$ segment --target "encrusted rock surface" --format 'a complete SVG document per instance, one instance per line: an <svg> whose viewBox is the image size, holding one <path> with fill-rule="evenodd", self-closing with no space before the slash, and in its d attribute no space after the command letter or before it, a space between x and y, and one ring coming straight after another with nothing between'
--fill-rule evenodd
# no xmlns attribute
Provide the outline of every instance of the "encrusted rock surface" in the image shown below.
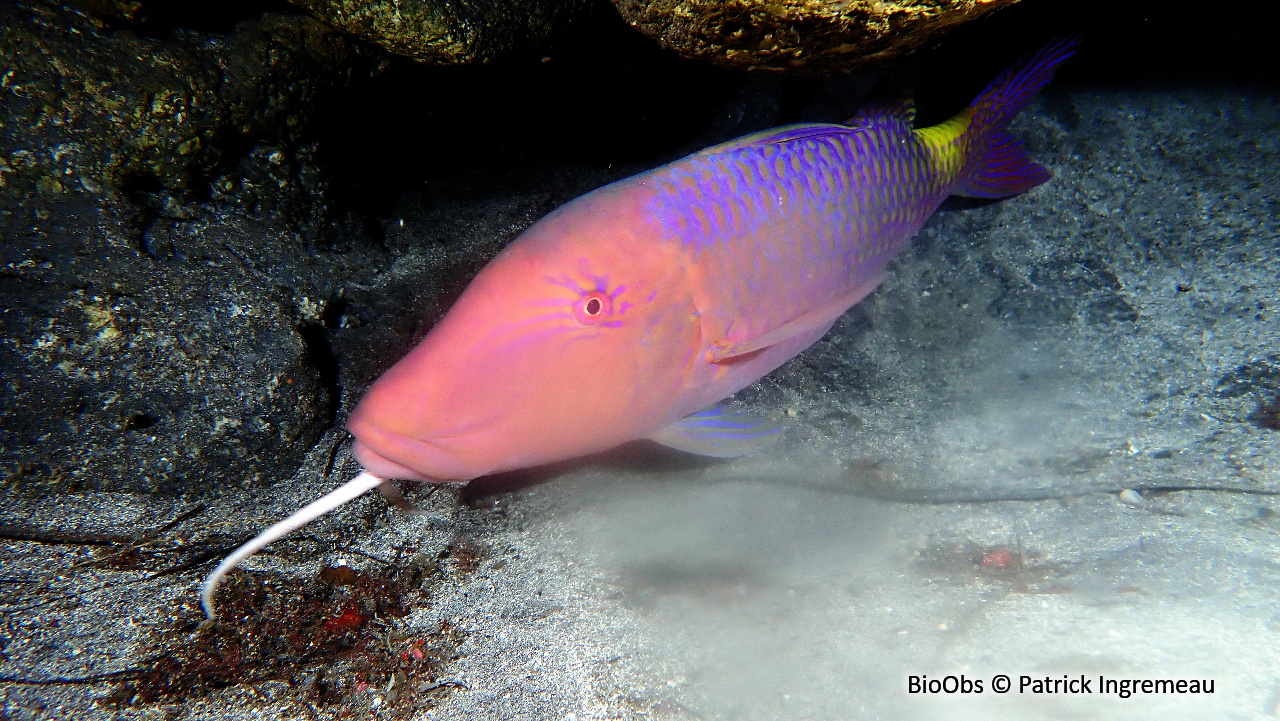
<svg viewBox="0 0 1280 721"><path fill-rule="evenodd" d="M52 194L81 190L96 194L126 188L187 189L220 165L228 149L264 140L293 141L305 129L323 91L347 83L358 52L349 38L306 16L269 15L244 23L229 35L177 32L161 40L127 29L112 29L95 15L57 3L19 2L0 7L0 95L6 110L0 118L0 185L13 198L35 189Z"/></svg>
<svg viewBox="0 0 1280 721"><path fill-rule="evenodd" d="M145 35L140 3L88 4L95 13L56 3L5 4L0 52L4 112L0 116L0 233L1 365L6 369L0 414L0 479L29 492L77 490L190 492L226 485L249 485L292 472L334 417L339 391L324 333L337 320L342 288L325 271L355 280L344 266L361 235L328 205L328 181L314 163L315 142L303 143L326 91L346 84L362 53L351 40L309 17L266 14L218 32L178 30Z"/></svg>
<svg viewBox="0 0 1280 721"><path fill-rule="evenodd" d="M290 0L329 24L376 44L391 52L430 64L451 65L485 62L545 48L562 36L573 20L589 11L591 3L581 0L504 0L500 2L451 2L444 0Z"/></svg>
<svg viewBox="0 0 1280 721"><path fill-rule="evenodd" d="M890 60L918 48L943 31L1001 7L1014 4L1018 0L899 0L883 2L848 0L612 0L627 21L668 48L684 56L736 68L815 74L847 72Z"/></svg>
<svg viewBox="0 0 1280 721"><path fill-rule="evenodd" d="M0 476L22 488L60 492L79 487L106 490L194 490L214 485L247 483L293 469L329 421L333 403L315 358L322 349L306 347L306 324L321 325L319 315L276 279L262 256L302 253L302 243L272 242L267 232L256 238L242 228L219 227L205 219L176 222L192 230L182 237L172 231L173 221L161 221L139 239L126 225L77 193L36 215L25 208L7 218L0 279L3 335L0 362L7 370L0 421Z"/></svg>

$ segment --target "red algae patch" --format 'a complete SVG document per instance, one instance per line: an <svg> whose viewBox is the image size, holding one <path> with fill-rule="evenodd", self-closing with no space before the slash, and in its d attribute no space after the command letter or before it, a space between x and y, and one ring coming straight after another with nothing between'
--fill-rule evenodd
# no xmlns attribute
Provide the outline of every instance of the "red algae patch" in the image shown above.
<svg viewBox="0 0 1280 721"><path fill-rule="evenodd" d="M403 718L415 711L431 708L461 683L449 677L449 667L465 634L447 621L425 630L409 628L399 621L414 608L428 603L431 586L444 578L465 575L476 567L485 549L463 539L435 559L407 548L400 554L412 559L364 571L345 565L328 566L309 579L291 579L275 573L234 573L219 593L220 619L206 622L195 604L181 610L177 624L162 633L148 665L116 683L105 702L125 706L178 704L234 687L256 688L265 682L282 682L293 689L293 700L315 718L365 717L375 707L383 718Z"/></svg>

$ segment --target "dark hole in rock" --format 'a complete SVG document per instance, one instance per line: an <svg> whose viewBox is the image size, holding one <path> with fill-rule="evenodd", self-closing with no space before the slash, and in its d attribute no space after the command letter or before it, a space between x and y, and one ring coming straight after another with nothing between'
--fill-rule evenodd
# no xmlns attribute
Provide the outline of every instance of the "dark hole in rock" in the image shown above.
<svg viewBox="0 0 1280 721"><path fill-rule="evenodd" d="M342 317L345 313L348 306L347 301L343 298L333 298L325 307L320 319L322 324L326 328L335 328L340 327Z"/></svg>
<svg viewBox="0 0 1280 721"><path fill-rule="evenodd" d="M153 173L138 171L124 174L119 181L121 192L137 203L147 199L146 195L160 192L164 189L158 177Z"/></svg>
<svg viewBox="0 0 1280 721"><path fill-rule="evenodd" d="M124 429L133 431L145 429L155 425L160 420L156 417L142 412L133 412L124 419Z"/></svg>
<svg viewBox="0 0 1280 721"><path fill-rule="evenodd" d="M309 324L301 327L298 331L304 345L307 357L318 372L320 385L327 396L327 423L332 424L336 417L336 411L341 392L339 381L339 362L333 351L326 334L325 324Z"/></svg>

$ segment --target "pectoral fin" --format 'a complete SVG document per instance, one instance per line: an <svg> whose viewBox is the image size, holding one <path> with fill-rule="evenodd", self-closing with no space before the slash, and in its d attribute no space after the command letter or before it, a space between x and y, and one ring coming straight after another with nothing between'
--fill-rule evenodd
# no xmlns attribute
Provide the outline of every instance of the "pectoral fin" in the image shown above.
<svg viewBox="0 0 1280 721"><path fill-rule="evenodd" d="M649 439L662 445L693 454L725 458L736 457L750 453L774 441L788 425L743 414L728 414L718 407L696 413L661 429L649 436Z"/></svg>
<svg viewBox="0 0 1280 721"><path fill-rule="evenodd" d="M748 340L736 343L725 340L713 343L707 354L707 360L711 362L720 362L760 350L806 333L830 326L846 311L876 288L884 278L884 274L880 274L856 286L853 290L846 294L812 309L780 326Z"/></svg>

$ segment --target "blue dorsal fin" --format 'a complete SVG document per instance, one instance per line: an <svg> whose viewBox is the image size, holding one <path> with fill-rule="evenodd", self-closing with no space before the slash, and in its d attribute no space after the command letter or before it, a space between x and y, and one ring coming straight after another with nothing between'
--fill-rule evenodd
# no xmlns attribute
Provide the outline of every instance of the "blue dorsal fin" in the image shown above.
<svg viewBox="0 0 1280 721"><path fill-rule="evenodd" d="M695 156L713 155L751 146L758 146L783 143L800 139L844 134L851 131L847 126L837 124L813 123L777 127L740 137L730 141L709 147L695 154Z"/></svg>
<svg viewBox="0 0 1280 721"><path fill-rule="evenodd" d="M712 155L748 147L783 143L803 139L843 135L880 120L891 120L912 126L916 113L914 100L906 96L897 96L869 103L844 124L818 123L797 124L768 129L754 133L698 151L695 156Z"/></svg>
<svg viewBox="0 0 1280 721"><path fill-rule="evenodd" d="M881 120L888 120L905 123L909 127L913 127L917 111L914 99L906 95L899 95L876 100L864 106L852 117L845 124L851 127L860 127L871 124Z"/></svg>
<svg viewBox="0 0 1280 721"><path fill-rule="evenodd" d="M764 130L704 149L694 155L712 155L748 147L783 143L802 139L843 135L880 120L891 120L912 126L916 113L914 100L906 96L896 96L869 103L844 124L818 123L795 124Z"/></svg>
<svg viewBox="0 0 1280 721"><path fill-rule="evenodd" d="M730 458L747 454L773 442L789 425L747 415L726 413L721 407L714 407L688 416L650 435L649 439L662 445L689 453L711 457Z"/></svg>

